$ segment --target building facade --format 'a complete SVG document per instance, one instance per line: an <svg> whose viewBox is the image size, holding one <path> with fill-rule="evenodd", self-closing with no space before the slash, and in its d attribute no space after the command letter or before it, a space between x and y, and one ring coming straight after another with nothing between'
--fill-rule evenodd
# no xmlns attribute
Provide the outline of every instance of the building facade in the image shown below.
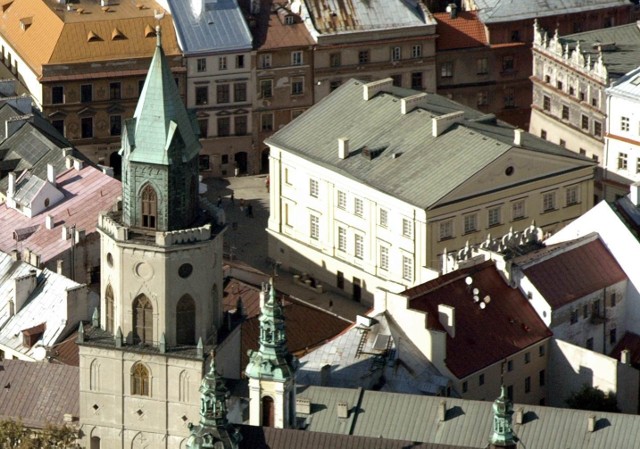
<svg viewBox="0 0 640 449"><path fill-rule="evenodd" d="M156 39L155 27L159 22L165 29L165 50L179 88L184 89L184 72L182 68L182 58L173 29L171 16L162 14L163 8L153 0L145 0L135 3L117 3L88 1L53 3L42 0L19 0L6 6L0 32L1 57L5 64L28 89L36 105L58 130L74 145L93 161L119 169L118 148L125 120L133 115Z"/></svg>
<svg viewBox="0 0 640 449"><path fill-rule="evenodd" d="M553 232L591 208L593 193L593 162L442 97L398 90L389 79L368 84L353 80L267 140L271 153L271 209L268 225L269 255L288 269L305 274L319 283L328 283L350 292L355 300L371 301L372 294L378 287L397 292L435 277L442 267L443 255L505 234L511 229L522 230L534 222L546 232Z"/></svg>
<svg viewBox="0 0 640 449"><path fill-rule="evenodd" d="M157 447L173 448L185 443L189 433L187 422L197 420L200 402L198 388L204 373L205 345L215 344L222 317L222 242L220 229L198 203L198 159L200 146L193 117L184 107L158 36L158 42L134 117L126 122L122 139L123 173L122 204L115 212L100 214L98 227L101 237L101 316L90 330L80 336L80 410L84 444L88 447L128 448Z"/></svg>

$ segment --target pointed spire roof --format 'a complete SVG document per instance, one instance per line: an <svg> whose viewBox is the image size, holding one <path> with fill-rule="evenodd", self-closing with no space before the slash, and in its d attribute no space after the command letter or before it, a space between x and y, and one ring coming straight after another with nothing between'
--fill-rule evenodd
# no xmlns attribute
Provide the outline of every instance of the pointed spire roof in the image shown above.
<svg viewBox="0 0 640 449"><path fill-rule="evenodd" d="M180 162L192 159L200 151L200 145L194 127L194 122L187 111L177 87L174 76L162 48L160 27L156 27L157 45L134 115L133 128L127 127L127 133L131 142L133 150L130 156L130 161L168 165L177 157ZM174 154L178 152L183 154Z"/></svg>
<svg viewBox="0 0 640 449"><path fill-rule="evenodd" d="M264 285L262 295L268 294L267 299L264 303L259 320L260 324L260 336L259 340L260 346L258 351L253 351L249 354L250 360L246 370L247 376L255 378L266 378L282 382L294 378L295 364L294 359L287 349L284 314L282 304L278 301L272 277L268 286Z"/></svg>
<svg viewBox="0 0 640 449"><path fill-rule="evenodd" d="M511 402L506 393L506 388L502 384L500 397L494 401L493 408L494 419L492 432L490 438L490 444L494 447L516 448L516 437L513 431L512 424L513 407Z"/></svg>

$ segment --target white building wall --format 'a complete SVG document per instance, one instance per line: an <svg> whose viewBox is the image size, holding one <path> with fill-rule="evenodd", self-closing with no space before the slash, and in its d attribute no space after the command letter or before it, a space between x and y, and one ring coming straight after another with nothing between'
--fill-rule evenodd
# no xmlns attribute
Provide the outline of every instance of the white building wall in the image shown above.
<svg viewBox="0 0 640 449"><path fill-rule="evenodd" d="M640 98L635 98L617 93L613 90L608 99L608 132L605 142L605 166L607 170L635 182L640 180Z"/></svg>
<svg viewBox="0 0 640 449"><path fill-rule="evenodd" d="M10 43L0 36L0 47L3 51L1 55L3 63L15 74L18 79L29 91L38 109L42 109L43 95L43 88L39 81L39 75L33 71L31 67L26 63L12 47Z"/></svg>

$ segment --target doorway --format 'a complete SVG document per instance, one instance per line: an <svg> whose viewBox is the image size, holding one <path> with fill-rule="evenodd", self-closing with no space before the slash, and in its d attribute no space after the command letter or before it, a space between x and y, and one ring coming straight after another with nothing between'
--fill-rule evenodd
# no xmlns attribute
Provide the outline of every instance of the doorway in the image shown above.
<svg viewBox="0 0 640 449"><path fill-rule="evenodd" d="M353 300L360 302L362 293L361 290L361 281L359 278L353 277Z"/></svg>

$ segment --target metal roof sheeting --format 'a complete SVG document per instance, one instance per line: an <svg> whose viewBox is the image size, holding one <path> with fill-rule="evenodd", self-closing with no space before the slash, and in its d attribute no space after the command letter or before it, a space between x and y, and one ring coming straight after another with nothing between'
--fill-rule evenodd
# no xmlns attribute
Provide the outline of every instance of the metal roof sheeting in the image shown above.
<svg viewBox="0 0 640 449"><path fill-rule="evenodd" d="M188 56L193 53L216 52L250 51L252 47L252 37L247 24L236 0L168 0L170 10L173 16L179 43L185 55Z"/></svg>

